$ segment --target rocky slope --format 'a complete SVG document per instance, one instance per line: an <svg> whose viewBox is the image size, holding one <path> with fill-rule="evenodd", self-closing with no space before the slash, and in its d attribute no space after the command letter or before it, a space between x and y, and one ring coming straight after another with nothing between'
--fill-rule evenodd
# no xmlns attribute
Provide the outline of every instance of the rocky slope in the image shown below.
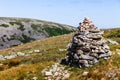
<svg viewBox="0 0 120 80"><path fill-rule="evenodd" d="M10 18L0 17L0 49L9 48L7 47L15 46L20 44L29 42L37 40L43 39L47 37L60 35L62 34L66 34L74 31L75 29L74 27L67 25L60 24L56 23L50 22L39 20L34 19L18 18Z"/></svg>

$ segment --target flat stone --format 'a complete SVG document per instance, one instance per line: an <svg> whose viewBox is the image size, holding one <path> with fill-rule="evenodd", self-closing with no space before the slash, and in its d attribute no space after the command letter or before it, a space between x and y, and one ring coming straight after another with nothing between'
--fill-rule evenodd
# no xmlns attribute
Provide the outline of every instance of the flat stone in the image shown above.
<svg viewBox="0 0 120 80"><path fill-rule="evenodd" d="M52 66L52 72L55 73L56 72L58 67L56 63L55 65Z"/></svg>
<svg viewBox="0 0 120 80"><path fill-rule="evenodd" d="M82 48L83 52L90 52L90 48L88 47L84 47Z"/></svg>
<svg viewBox="0 0 120 80"><path fill-rule="evenodd" d="M79 33L80 35L84 35L85 33L85 31L80 31Z"/></svg>
<svg viewBox="0 0 120 80"><path fill-rule="evenodd" d="M67 49L57 49L62 52L63 51L67 51Z"/></svg>
<svg viewBox="0 0 120 80"><path fill-rule="evenodd" d="M88 71L84 71L82 74L82 76L86 76L90 73Z"/></svg>
<svg viewBox="0 0 120 80"><path fill-rule="evenodd" d="M85 36L87 37L87 38L95 40L99 40L103 37L101 35L89 34Z"/></svg>
<svg viewBox="0 0 120 80"><path fill-rule="evenodd" d="M90 53L90 56L97 58L98 58L98 54L94 53Z"/></svg>
<svg viewBox="0 0 120 80"><path fill-rule="evenodd" d="M1 62L2 61L6 60L1 54L0 57Z"/></svg>
<svg viewBox="0 0 120 80"><path fill-rule="evenodd" d="M120 55L120 49L116 49L117 54Z"/></svg>
<svg viewBox="0 0 120 80"><path fill-rule="evenodd" d="M80 43L78 43L79 48L80 47L83 47L84 45L84 43L82 42Z"/></svg>
<svg viewBox="0 0 120 80"><path fill-rule="evenodd" d="M99 36L90 37L94 40L99 40L103 37Z"/></svg>
<svg viewBox="0 0 120 80"><path fill-rule="evenodd" d="M99 33L101 31L98 29L95 30L94 28L93 30L89 30L89 32L95 33Z"/></svg>
<svg viewBox="0 0 120 80"><path fill-rule="evenodd" d="M76 54L83 54L83 52L84 51L80 50L75 51L78 53Z"/></svg>
<svg viewBox="0 0 120 80"><path fill-rule="evenodd" d="M103 47L105 49L109 49L109 46L106 44L104 44Z"/></svg>
<svg viewBox="0 0 120 80"><path fill-rule="evenodd" d="M89 67L91 65L89 65L87 60L79 60L79 63L83 64L81 66Z"/></svg>
<svg viewBox="0 0 120 80"><path fill-rule="evenodd" d="M70 74L68 73L64 75L62 79L62 80L66 79L70 77Z"/></svg>
<svg viewBox="0 0 120 80"><path fill-rule="evenodd" d="M16 55L12 54L14 55L9 55L4 57L4 58L9 59L15 58L17 55Z"/></svg>
<svg viewBox="0 0 120 80"><path fill-rule="evenodd" d="M52 76L53 75L52 72L48 71L46 71L45 74L45 76Z"/></svg>
<svg viewBox="0 0 120 80"><path fill-rule="evenodd" d="M95 50L97 47L92 45L91 44L90 48Z"/></svg>
<svg viewBox="0 0 120 80"><path fill-rule="evenodd" d="M110 55L106 53L107 54L101 54L100 53L99 58L105 57L109 57Z"/></svg>
<svg viewBox="0 0 120 80"><path fill-rule="evenodd" d="M77 59L79 59L79 56L76 54L74 54L74 58Z"/></svg>
<svg viewBox="0 0 120 80"><path fill-rule="evenodd" d="M17 52L17 55L20 56L25 56L25 53L19 52Z"/></svg>
<svg viewBox="0 0 120 80"><path fill-rule="evenodd" d="M41 51L39 50L34 50L35 53L39 53Z"/></svg>
<svg viewBox="0 0 120 80"><path fill-rule="evenodd" d="M87 60L93 60L94 58L88 55L81 55L81 58Z"/></svg>
<svg viewBox="0 0 120 80"><path fill-rule="evenodd" d="M36 77L31 78L34 80L35 80L39 79Z"/></svg>
<svg viewBox="0 0 120 80"><path fill-rule="evenodd" d="M98 63L99 62L95 57L93 60L93 63Z"/></svg>

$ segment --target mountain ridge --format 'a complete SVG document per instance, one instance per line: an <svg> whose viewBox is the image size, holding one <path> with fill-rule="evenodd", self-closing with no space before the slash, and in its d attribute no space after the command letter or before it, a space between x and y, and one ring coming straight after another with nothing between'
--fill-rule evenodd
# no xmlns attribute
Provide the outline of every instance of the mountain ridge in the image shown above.
<svg viewBox="0 0 120 80"><path fill-rule="evenodd" d="M37 40L43 39L47 37L55 36L64 34L68 34L68 33L76 31L74 30L76 29L72 26L67 25L63 24L62 24L46 21L34 19L24 18L22 18L6 17L0 17L0 39L1 37L0 42L0 49L9 48L7 47L15 46L20 44L29 42Z"/></svg>

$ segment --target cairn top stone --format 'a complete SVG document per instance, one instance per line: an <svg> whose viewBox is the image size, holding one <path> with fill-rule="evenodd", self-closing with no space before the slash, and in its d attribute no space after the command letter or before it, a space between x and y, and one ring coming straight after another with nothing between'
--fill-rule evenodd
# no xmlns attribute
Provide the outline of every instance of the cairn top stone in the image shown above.
<svg viewBox="0 0 120 80"><path fill-rule="evenodd" d="M88 18L85 17L83 21L84 22L80 22L78 28L79 31L86 31L93 30L91 31L95 30L94 31L98 30L96 31L100 30L93 24L92 25L92 20Z"/></svg>
<svg viewBox="0 0 120 80"><path fill-rule="evenodd" d="M83 21L83 23L88 23L88 24L92 23L92 20L86 17L85 17Z"/></svg>

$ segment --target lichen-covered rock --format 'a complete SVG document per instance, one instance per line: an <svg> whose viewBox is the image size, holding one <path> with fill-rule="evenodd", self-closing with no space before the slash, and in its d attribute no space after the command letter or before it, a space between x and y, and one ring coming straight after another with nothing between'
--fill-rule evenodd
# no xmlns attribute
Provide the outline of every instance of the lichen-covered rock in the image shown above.
<svg viewBox="0 0 120 80"><path fill-rule="evenodd" d="M103 33L105 32L102 31L94 25L93 25L91 20L87 18L85 18L78 28L72 39L71 43L70 44L72 45L69 45L67 51L68 49L68 53L66 58L61 61L62 64L66 64L71 66L84 67L89 67L93 65L98 62L99 62L99 61L101 58L106 59L108 59L111 55L112 54L109 49L109 47L106 42L106 41L103 36Z"/></svg>

